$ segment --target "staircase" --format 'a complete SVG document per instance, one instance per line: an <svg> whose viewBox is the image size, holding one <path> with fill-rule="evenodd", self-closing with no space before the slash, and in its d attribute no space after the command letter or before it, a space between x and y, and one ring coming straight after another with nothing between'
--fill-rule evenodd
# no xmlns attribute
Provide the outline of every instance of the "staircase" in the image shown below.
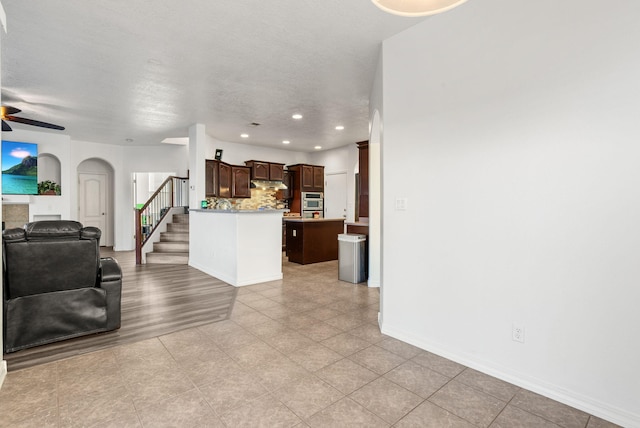
<svg viewBox="0 0 640 428"><path fill-rule="evenodd" d="M174 214L171 223L167 223L167 231L161 233L159 242L154 242L152 251L146 254L146 264L188 264L189 254L189 214Z"/></svg>

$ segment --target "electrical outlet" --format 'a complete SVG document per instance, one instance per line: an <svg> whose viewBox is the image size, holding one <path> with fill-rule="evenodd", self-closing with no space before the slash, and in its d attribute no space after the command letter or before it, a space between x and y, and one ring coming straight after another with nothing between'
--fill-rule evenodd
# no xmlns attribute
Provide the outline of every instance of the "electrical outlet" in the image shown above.
<svg viewBox="0 0 640 428"><path fill-rule="evenodd" d="M512 328L512 340L517 342L524 343L525 339L525 331L524 326L518 323L513 323Z"/></svg>

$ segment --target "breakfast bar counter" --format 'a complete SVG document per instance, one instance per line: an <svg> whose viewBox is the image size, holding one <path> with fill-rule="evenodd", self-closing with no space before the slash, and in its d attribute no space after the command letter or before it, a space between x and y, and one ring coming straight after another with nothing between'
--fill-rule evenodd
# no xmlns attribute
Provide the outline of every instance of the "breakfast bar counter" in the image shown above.
<svg viewBox="0 0 640 428"><path fill-rule="evenodd" d="M189 246L189 265L234 286L241 286L282 279L282 221L284 210L234 210L190 209Z"/></svg>

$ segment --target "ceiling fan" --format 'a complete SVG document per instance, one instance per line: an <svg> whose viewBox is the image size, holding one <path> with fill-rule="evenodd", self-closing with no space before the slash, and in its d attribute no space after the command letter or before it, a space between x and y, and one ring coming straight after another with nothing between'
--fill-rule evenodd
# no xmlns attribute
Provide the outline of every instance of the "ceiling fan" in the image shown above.
<svg viewBox="0 0 640 428"><path fill-rule="evenodd" d="M5 121L10 121L29 125L41 127L58 130L64 130L64 127L40 121L14 116L13 115L22 111L18 108L7 106L0 107L0 112L2 123L2 131L6 132L8 131L12 131L12 129Z"/></svg>

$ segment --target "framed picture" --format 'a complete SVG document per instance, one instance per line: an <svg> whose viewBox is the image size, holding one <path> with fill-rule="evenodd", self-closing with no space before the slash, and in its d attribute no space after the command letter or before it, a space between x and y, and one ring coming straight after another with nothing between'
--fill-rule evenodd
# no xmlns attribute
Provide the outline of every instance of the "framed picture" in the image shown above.
<svg viewBox="0 0 640 428"><path fill-rule="evenodd" d="M36 143L19 142L2 140L1 148L2 170L2 194L9 195L38 195L38 175L37 171L38 147Z"/></svg>
<svg viewBox="0 0 640 428"><path fill-rule="evenodd" d="M215 160L221 160L223 152L223 150L221 149L216 149L215 154Z"/></svg>

